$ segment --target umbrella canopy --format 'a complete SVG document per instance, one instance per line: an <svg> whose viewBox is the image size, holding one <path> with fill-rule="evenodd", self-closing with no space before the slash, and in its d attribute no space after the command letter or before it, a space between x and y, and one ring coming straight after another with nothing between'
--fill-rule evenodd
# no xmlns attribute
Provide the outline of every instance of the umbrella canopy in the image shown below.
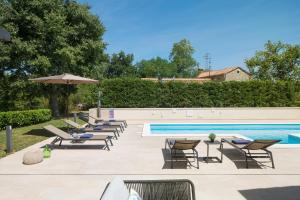
<svg viewBox="0 0 300 200"><path fill-rule="evenodd" d="M5 28L0 27L0 40L9 41L11 40L11 37L9 32L4 29Z"/></svg>
<svg viewBox="0 0 300 200"><path fill-rule="evenodd" d="M68 109L69 99L69 85L82 84L95 84L99 82L98 80L91 79L73 75L72 74L64 73L66 74L57 75L53 76L43 77L32 79L28 79L35 82L43 83L56 84L64 84L68 85L68 91L67 100L66 113L68 116L69 107Z"/></svg>
<svg viewBox="0 0 300 200"><path fill-rule="evenodd" d="M71 74L65 73L66 74L57 75L53 76L43 77L33 79L29 79L35 82L43 83L58 84L94 84L98 83L98 80L91 79L78 76L76 76Z"/></svg>

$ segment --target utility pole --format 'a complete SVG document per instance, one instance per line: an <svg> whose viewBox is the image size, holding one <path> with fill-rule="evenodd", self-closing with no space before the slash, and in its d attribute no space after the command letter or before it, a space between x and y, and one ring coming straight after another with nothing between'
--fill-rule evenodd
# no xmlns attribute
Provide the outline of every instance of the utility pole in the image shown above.
<svg viewBox="0 0 300 200"><path fill-rule="evenodd" d="M210 53L206 53L204 56L204 57L206 68L207 69L209 73L209 78L211 74L210 75L211 69L211 58L212 60L211 55Z"/></svg>

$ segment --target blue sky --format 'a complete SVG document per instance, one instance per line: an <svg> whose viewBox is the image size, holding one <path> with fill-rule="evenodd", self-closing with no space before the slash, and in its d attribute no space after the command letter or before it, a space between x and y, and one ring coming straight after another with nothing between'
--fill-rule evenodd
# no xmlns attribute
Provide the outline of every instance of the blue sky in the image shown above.
<svg viewBox="0 0 300 200"><path fill-rule="evenodd" d="M179 41L184 38L189 39L195 50L194 58L203 66L205 63L203 57L205 53L210 53L212 58L212 68L217 69L229 66L240 66L245 67L244 60L254 55L255 51L263 49L264 43L268 40L276 41L280 40L287 43L296 44L300 44L300 0L79 0L91 6L91 10L94 14L98 15L106 28L104 39L108 44L107 52L111 54L123 50L127 53L133 53L135 57L135 62L145 59L149 59L158 56L168 59L173 43Z"/></svg>

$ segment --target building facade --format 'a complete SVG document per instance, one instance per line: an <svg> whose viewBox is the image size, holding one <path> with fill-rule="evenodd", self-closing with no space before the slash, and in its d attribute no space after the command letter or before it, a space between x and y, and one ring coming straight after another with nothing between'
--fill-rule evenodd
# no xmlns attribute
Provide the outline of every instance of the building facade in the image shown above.
<svg viewBox="0 0 300 200"><path fill-rule="evenodd" d="M239 67L229 67L231 68L227 68L220 70L216 70L206 71L199 74L198 77L200 79L208 79L218 81L246 81L251 79L251 74L245 70Z"/></svg>

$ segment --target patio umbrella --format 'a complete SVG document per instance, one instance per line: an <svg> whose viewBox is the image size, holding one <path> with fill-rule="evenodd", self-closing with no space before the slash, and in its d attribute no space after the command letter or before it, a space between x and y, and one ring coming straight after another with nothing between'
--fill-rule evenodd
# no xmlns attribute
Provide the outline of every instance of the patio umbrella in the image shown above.
<svg viewBox="0 0 300 200"><path fill-rule="evenodd" d="M57 75L53 76L43 77L32 79L28 79L35 82L43 83L56 84L64 84L68 85L67 106L66 113L67 115L68 113L68 105L69 89L69 85L84 84L94 84L98 83L98 80L91 79L73 75L72 74L64 73L66 74Z"/></svg>
<svg viewBox="0 0 300 200"><path fill-rule="evenodd" d="M9 41L10 41L11 37L9 32L3 28L1 26L0 28L0 40Z"/></svg>

